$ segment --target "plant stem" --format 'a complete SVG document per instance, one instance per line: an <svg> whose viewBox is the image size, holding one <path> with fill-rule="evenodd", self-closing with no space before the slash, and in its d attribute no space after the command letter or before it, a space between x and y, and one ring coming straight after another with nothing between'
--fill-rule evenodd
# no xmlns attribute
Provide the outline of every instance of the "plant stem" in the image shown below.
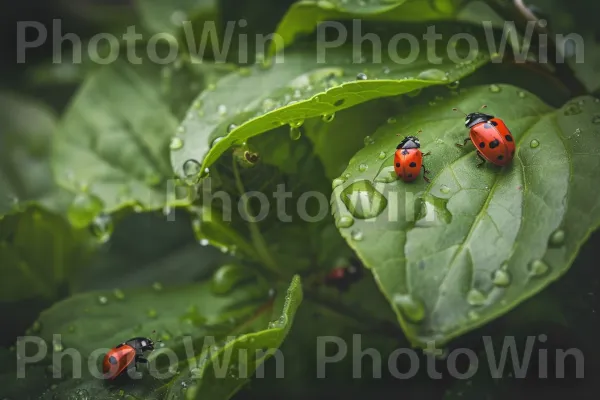
<svg viewBox="0 0 600 400"><path fill-rule="evenodd" d="M534 33L532 36L532 44L539 48L539 35L546 35L548 43L546 47L547 54L547 58L552 64L554 68L555 74L571 92L572 96L580 96L588 93L586 88L576 77L575 73L568 63L564 61L564 57L558 47L554 35L551 34L546 25L540 23L540 21L523 2L523 0L487 0L488 5L500 16L507 21L514 21L519 33L524 36L528 23L535 22Z"/></svg>

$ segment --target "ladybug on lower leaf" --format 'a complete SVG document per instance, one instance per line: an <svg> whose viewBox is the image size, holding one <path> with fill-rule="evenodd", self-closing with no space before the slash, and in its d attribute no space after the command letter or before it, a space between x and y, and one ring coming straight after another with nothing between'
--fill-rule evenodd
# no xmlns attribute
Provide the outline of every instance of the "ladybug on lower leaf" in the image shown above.
<svg viewBox="0 0 600 400"><path fill-rule="evenodd" d="M465 126L470 129L470 137L465 139L463 144L455 144L459 147L464 147L469 140L474 144L477 149L477 155L481 161L476 167L480 167L484 164L486 160L493 164L500 166L504 166L510 163L514 157L516 148L513 136L508 128L502 120L491 115L478 112L465 114ZM456 107L453 111L460 111ZM485 104L482 108L486 108Z"/></svg>
<svg viewBox="0 0 600 400"><path fill-rule="evenodd" d="M144 356L144 352L154 350L154 341L148 338L140 337L136 337L120 344L108 352L105 356L103 362L103 372L105 379L114 379L123 374L124 371L128 370L132 370L136 368L138 363L148 363L148 360Z"/></svg>
<svg viewBox="0 0 600 400"><path fill-rule="evenodd" d="M325 278L325 285L336 288L342 292L347 291L351 285L359 281L363 275L363 268L359 260L354 258L350 260L350 261L348 266L334 268L329 272Z"/></svg>
<svg viewBox="0 0 600 400"><path fill-rule="evenodd" d="M430 182L429 178L425 175L430 172L425 167L423 163L423 157L431 154L430 152L423 154L420 149L420 140L415 136L406 136L397 147L394 158L394 169L397 176L405 182L412 182L417 178L422 167L423 171L423 177L426 182Z"/></svg>

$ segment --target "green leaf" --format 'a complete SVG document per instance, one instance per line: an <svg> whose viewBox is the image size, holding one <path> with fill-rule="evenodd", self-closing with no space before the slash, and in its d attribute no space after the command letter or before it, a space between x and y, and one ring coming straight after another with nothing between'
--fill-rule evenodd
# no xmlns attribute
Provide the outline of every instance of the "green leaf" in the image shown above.
<svg viewBox="0 0 600 400"><path fill-rule="evenodd" d="M302 301L302 289L299 277L295 275L285 296L278 296L276 301L279 305L283 304L280 314L275 316L276 320L259 330L229 338L225 344L217 349L211 346L204 349L202 353L198 356L199 360L196 368L185 374L176 378L167 395L166 399L178 399L183 398L186 391L185 398L190 399L208 398L217 400L230 398L246 384L259 366L274 355L283 342L291 327L297 309Z"/></svg>
<svg viewBox="0 0 600 400"><path fill-rule="evenodd" d="M309 34L323 21L360 19L361 21L368 20L397 21L425 21L445 19L450 19L455 13L459 0L435 0L431 1L413 0L378 0L366 2L359 0L302 0L294 3L277 27L276 34L283 40L282 44L285 48L290 44L301 34ZM272 56L282 48L277 48L278 43L274 42L270 50Z"/></svg>
<svg viewBox="0 0 600 400"><path fill-rule="evenodd" d="M137 0L139 10L143 23L150 31L162 34L177 34L181 29L182 23L200 17L207 21L215 21L218 16L218 2L214 0L175 0L167 2L159 0Z"/></svg>
<svg viewBox="0 0 600 400"><path fill-rule="evenodd" d="M337 186L332 196L334 214L338 222L343 218L349 227L340 229L343 236L372 270L382 290L392 305L406 334L415 345L424 346L433 339L440 345L501 315L541 290L568 270L581 245L600 222L595 189L590 186L593 172L600 163L600 147L594 138L600 126L600 104L590 98L579 98L555 111L530 94L511 86L494 85L467 90L460 96L439 102L434 106L420 106L407 114L397 115L397 125L384 124L373 137L374 143L355 154L347 169L348 179ZM464 151L454 146L468 135L461 116L452 112L453 106L468 111L480 109L482 97L486 99L489 112L505 120L513 133L518 148L513 163L503 169L488 165L479 169L473 148ZM398 139L396 135L400 127L405 132L424 131L420 135L423 151L433 153L424 161L432 172L430 185L421 178L409 184L396 180L391 163ZM377 157L381 152L387 153L384 161Z"/></svg>
<svg viewBox="0 0 600 400"><path fill-rule="evenodd" d="M285 55L285 62L280 64L276 62L269 69L262 66L242 70L222 79L214 90L206 91L201 94L180 126L178 138L182 146L172 151L171 157L173 168L178 176L191 179L203 174L232 145L240 145L250 138L286 124L297 126L309 118L330 115L373 99L400 95L434 85L448 84L462 78L488 62L489 58L484 52L470 55L472 60L463 64L456 64L448 59L442 59L441 64L429 64L424 51L415 61L408 64L399 64L392 62L385 53L383 63L359 64L352 62L353 51L351 46L344 46L330 50L320 64L312 49L299 50ZM403 41L398 44L398 54L406 55L410 47ZM449 25L440 29L447 33L466 28L458 25ZM415 27L420 34L415 33L416 37L422 37L423 27ZM466 50L460 46L462 41L457 43L457 50L459 54ZM441 50L448 43L438 41Z"/></svg>
<svg viewBox="0 0 600 400"><path fill-rule="evenodd" d="M204 82L201 74L189 72L195 66L181 62L175 67L158 68L150 63L134 66L121 61L91 73L63 117L55 138L53 164L56 177L59 184L76 195L70 215L72 223L76 226L86 226L101 210L110 213L129 206L150 210L160 209L165 205L168 181L172 174L168 159L170 136L177 126L180 105L187 107L190 100L189 93L192 89L195 96L201 89Z"/></svg>
<svg viewBox="0 0 600 400"><path fill-rule="evenodd" d="M84 232L74 230L62 217L52 214L37 207L30 207L25 211L16 215L10 215L0 221L0 272L11 279L4 279L0 285L0 301L13 301L33 298L39 296L48 299L54 299L58 297L60 288L64 285L72 282L72 276L77 268L88 259L90 248L89 236Z"/></svg>
<svg viewBox="0 0 600 400"><path fill-rule="evenodd" d="M0 136L0 194L0 218L4 215L35 202L50 210L58 212L64 211L69 200L69 196L56 187L49 163L49 158L51 139L56 127L56 117L48 108L41 104L26 98L6 93L0 93L0 123L2 127L2 136Z"/></svg>

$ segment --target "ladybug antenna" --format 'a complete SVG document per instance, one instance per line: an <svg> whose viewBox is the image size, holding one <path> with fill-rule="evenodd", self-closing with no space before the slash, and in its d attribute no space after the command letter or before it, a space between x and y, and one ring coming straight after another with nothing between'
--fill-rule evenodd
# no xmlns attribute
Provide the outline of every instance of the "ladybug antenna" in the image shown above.
<svg viewBox="0 0 600 400"><path fill-rule="evenodd" d="M468 115L462 111L461 110L457 108L453 108L453 111L462 113L466 116Z"/></svg>
<svg viewBox="0 0 600 400"><path fill-rule="evenodd" d="M159 339L155 339L154 338L153 342L159 343L163 341ZM152 333L153 337L156 337L156 330L153 330Z"/></svg>
<svg viewBox="0 0 600 400"><path fill-rule="evenodd" d="M487 108L487 105L482 105L481 109L483 109Z"/></svg>
<svg viewBox="0 0 600 400"><path fill-rule="evenodd" d="M417 134L422 133L422 131L421 129L417 131L416 134L419 135Z"/></svg>

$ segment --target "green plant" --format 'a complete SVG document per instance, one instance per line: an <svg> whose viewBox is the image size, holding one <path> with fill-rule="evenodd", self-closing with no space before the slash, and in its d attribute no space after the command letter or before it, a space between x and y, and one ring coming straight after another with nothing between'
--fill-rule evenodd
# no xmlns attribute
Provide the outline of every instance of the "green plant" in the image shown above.
<svg viewBox="0 0 600 400"><path fill-rule="evenodd" d="M226 64L219 61L219 44L212 43L203 62L187 51L163 67L145 58L136 66L123 57L109 65L69 65L77 73L59 85L75 85L76 92L60 116L40 102L6 92L0 96L0 119L4 128L0 167L0 266L7 277L0 292L4 303L41 299L49 305L27 331L50 344L46 358L25 368L28 378L15 381L12 368L3 369L0 384L10 398L65 398L223 399L266 395L272 391L306 397L344 386L356 365L345 361L329 370L326 383L315 379L315 343L318 336L336 336L348 341L361 334L363 348L370 346L387 355L398 347L443 348L500 326L504 335L528 329L530 320L560 325L575 324L557 303L555 313L541 311L567 290L547 288L570 268L584 243L600 224L599 189L593 182L600 164L600 101L592 96L594 79L585 79L580 65L556 63L550 71L533 59L534 43L526 63L515 62L521 49L514 42L504 57L497 52L503 21L524 11L506 1L490 0L487 4L453 0L298 1L283 15L265 16L252 7L240 7L237 15L225 1L180 1L167 4L140 0L136 6L147 33L169 32L173 42L189 40L185 31L173 23L173 17L189 17L196 28L216 19L219 39L226 36L226 21L244 16L252 34L277 29L285 49L273 42L266 55L231 51ZM62 360L61 378L52 377L52 355L75 348L85 361L94 351L155 331L165 345L150 355L151 367L171 378L150 377L108 385L85 370L82 378L72 379L72 364ZM483 105L506 121L517 142L517 154L509 168L476 167L475 151L455 148L468 133L453 106L469 112ZM410 42L395 42L396 57L384 51L380 61L366 44L359 53L351 43L328 49L324 64L315 57L319 21L338 20L351 33L358 29L348 21L361 18L361 35L374 31L385 47L401 29L427 45L423 37L433 23L443 38L406 64L397 61L411 56ZM396 179L391 162L399 137L418 131L433 179L406 184ZM343 294L320 283L332 268L346 265L357 256L367 269L364 278ZM252 391L243 391L256 369L277 367L279 347L286 358L285 379L253 379ZM33 72L34 82L56 85L57 67L39 66ZM428 380L419 378L404 388L407 397L422 397ZM428 394L435 399L465 391L447 382ZM268 213L258 219L263 207L252 200L251 191L265 194L269 201ZM494 22L495 43L479 23L482 11ZM288 193L283 219L274 196L282 185ZM464 41L449 39L466 31L480 47L477 53ZM489 389L484 376L469 394L476 398ZM329 207L324 215L312 199L324 194ZM390 384L366 380L365 393ZM14 349L2 349L1 360L14 360ZM177 363L168 362L167 349L177 355ZM267 8L276 6L274 1L257 2ZM433 64L430 50L441 59ZM218 376L224 359L230 362ZM450 51L464 61L453 61Z"/></svg>

